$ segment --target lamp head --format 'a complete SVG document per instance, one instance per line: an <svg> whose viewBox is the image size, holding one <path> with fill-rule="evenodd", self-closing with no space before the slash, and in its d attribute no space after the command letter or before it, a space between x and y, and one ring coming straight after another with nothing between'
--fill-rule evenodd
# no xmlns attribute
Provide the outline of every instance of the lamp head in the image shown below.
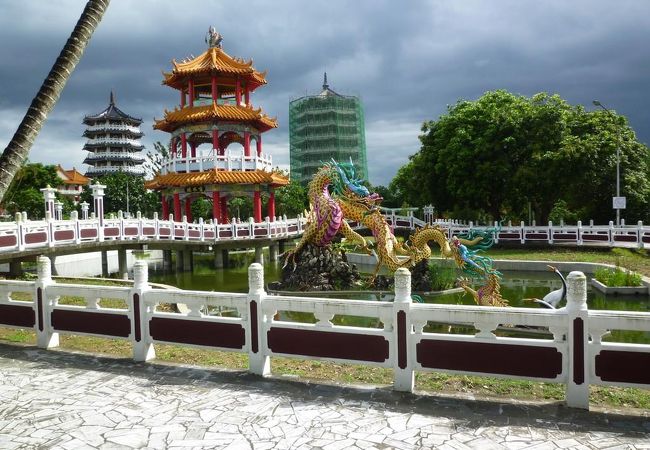
<svg viewBox="0 0 650 450"><path fill-rule="evenodd" d="M592 102L594 106L600 106L598 107L602 106L601 102L597 100L593 100Z"/></svg>

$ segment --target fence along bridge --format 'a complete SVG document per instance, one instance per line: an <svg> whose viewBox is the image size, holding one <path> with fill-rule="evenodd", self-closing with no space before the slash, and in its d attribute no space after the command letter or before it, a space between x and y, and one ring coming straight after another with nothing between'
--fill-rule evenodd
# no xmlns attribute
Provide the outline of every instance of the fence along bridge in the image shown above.
<svg viewBox="0 0 650 450"><path fill-rule="evenodd" d="M115 219L93 218L79 219L74 211L70 220L49 219L40 221L30 221L17 213L15 222L0 223L0 262L14 262L14 269L21 260L32 259L41 254L53 256L59 255L101 251L105 260L107 250L117 250L121 276L126 275L126 249L161 249L171 265L171 250L177 251L176 270L192 270L192 251L213 251L215 255L215 265L222 268L227 262L229 248L255 248L257 262L261 262L262 248L268 246L271 259L275 260L287 240L298 238L302 235L306 220L303 216L291 219L285 217L267 218L262 222L237 222L218 224L201 220L192 224L186 221L160 220L155 214L153 219L144 218L139 213L136 218L119 218ZM556 226L551 223L546 226L526 226L523 222L518 226L496 224L495 243L537 244L650 248L650 227L640 222L634 226L594 225ZM411 215L396 215L395 211L384 210L386 220L393 228L413 230L428 223L437 225L446 230L449 238L466 232L472 229L487 229L472 224L455 221L423 221Z"/></svg>

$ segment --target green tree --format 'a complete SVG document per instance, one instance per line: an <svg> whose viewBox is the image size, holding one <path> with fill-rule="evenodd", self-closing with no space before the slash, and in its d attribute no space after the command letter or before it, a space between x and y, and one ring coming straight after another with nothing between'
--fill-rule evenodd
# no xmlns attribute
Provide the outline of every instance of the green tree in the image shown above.
<svg viewBox="0 0 650 450"><path fill-rule="evenodd" d="M307 190L298 180L292 179L289 184L275 190L276 215L285 215L290 218L295 217L299 214L304 212L304 210L309 208L309 203L307 195Z"/></svg>
<svg viewBox="0 0 650 450"><path fill-rule="evenodd" d="M38 163L30 163L22 166L14 178L5 196L3 203L3 208L12 215L18 212L26 211L29 219L40 219L45 216L44 197L40 189L48 186L57 187L61 181L57 175L55 165L45 165ZM64 206L64 210L69 209L69 203L62 199ZM65 207L68 203L68 208Z"/></svg>
<svg viewBox="0 0 650 450"><path fill-rule="evenodd" d="M163 163L170 155L169 147L165 145L159 141L154 143L154 151L148 151L145 156L146 159L143 165L146 171L148 176L153 177L156 173L160 172Z"/></svg>
<svg viewBox="0 0 650 450"><path fill-rule="evenodd" d="M32 102L14 135L0 157L0 202L4 199L13 178L27 159L32 145L48 115L55 105L67 81L81 58L88 43L109 4L110 0L89 0L74 29Z"/></svg>
<svg viewBox="0 0 650 450"><path fill-rule="evenodd" d="M116 213L121 210L126 214L127 210L133 215L138 211L150 218L154 212L159 212L160 206L160 202L159 195L152 191L147 191L144 187L144 177L135 176L122 172L116 172L93 179L93 183L98 183L106 186L104 198L104 210L106 214L112 213ZM92 204L92 193L90 189L86 189L82 195L82 201L86 201Z"/></svg>
<svg viewBox="0 0 650 450"><path fill-rule="evenodd" d="M437 120L424 123L421 137L422 147L397 174L391 185L402 192L409 203L419 205L431 203L440 211L454 212L465 216L456 218L493 220L506 219L520 220L526 218L529 203L538 221L546 221L559 200L565 200L555 211L568 211L583 220L591 218L600 221L612 219L611 199L615 185L616 146L621 145L622 194L627 196L629 207L625 214L628 220L647 219L650 212L650 169L648 165L648 148L637 140L624 117L602 111L586 111L583 107L570 105L559 96L542 93L530 98L499 90L487 93L475 101L459 101Z"/></svg>

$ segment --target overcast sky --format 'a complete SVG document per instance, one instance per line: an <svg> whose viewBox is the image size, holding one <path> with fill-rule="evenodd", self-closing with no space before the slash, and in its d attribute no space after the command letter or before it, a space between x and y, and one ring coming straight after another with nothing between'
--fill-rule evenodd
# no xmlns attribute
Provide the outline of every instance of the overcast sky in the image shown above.
<svg viewBox="0 0 650 450"><path fill-rule="evenodd" d="M163 70L170 71L170 60L203 53L205 33L211 24L223 35L223 49L231 55L254 60L255 68L268 71L268 84L254 93L251 101L279 120L279 128L265 133L264 150L273 155L274 164L289 168L288 107L290 99L319 91L325 69L332 88L340 93L360 95L365 109L369 177L372 184L388 184L398 169L419 147L418 137L422 121L435 119L459 99L476 99L488 90L503 88L526 96L541 92L557 93L570 102L591 108L594 99L628 117L641 141L650 143L650 0L492 0L330 0L326 1L274 0L219 1L197 0L112 0L109 8L32 149L30 160L84 168L83 115L99 113L108 105L109 91L114 89L118 107L132 116L143 117L144 145L150 150L156 140L168 142L168 134L152 130L153 117L161 118L165 108L172 109L179 99L178 92L161 84ZM77 21L86 1L78 0L2 0L0 6L0 141L4 149Z"/></svg>

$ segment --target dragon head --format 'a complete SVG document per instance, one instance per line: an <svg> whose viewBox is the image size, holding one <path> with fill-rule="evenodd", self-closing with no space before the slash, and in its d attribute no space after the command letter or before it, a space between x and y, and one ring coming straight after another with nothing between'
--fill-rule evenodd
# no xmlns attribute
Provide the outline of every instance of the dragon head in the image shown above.
<svg viewBox="0 0 650 450"><path fill-rule="evenodd" d="M329 168L333 170L337 176L331 178L333 193L340 197L344 197L354 201L366 204L369 206L378 204L383 199L376 193L370 193L367 187L362 184L363 179L357 178L354 165L351 158L348 162L338 163L333 159L327 164Z"/></svg>

